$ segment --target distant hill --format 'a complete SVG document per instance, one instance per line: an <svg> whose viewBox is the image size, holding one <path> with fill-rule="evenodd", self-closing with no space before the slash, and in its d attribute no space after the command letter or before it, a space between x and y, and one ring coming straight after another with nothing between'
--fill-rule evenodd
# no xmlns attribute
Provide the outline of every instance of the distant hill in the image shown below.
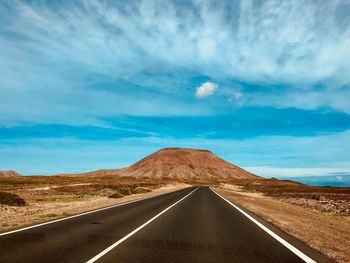
<svg viewBox="0 0 350 263"><path fill-rule="evenodd" d="M91 177L112 176L123 176L138 178L163 179L168 179L180 181L201 181L205 182L216 181L226 181L232 179L255 179L261 178L239 167L225 161L221 159L211 152L207 150L184 148L164 148L150 155L130 166L122 169L108 170L100 170L88 173L80 174Z"/></svg>
<svg viewBox="0 0 350 263"><path fill-rule="evenodd" d="M10 170L8 171L0 171L0 177L8 177L21 176L21 174L20 174L15 171Z"/></svg>

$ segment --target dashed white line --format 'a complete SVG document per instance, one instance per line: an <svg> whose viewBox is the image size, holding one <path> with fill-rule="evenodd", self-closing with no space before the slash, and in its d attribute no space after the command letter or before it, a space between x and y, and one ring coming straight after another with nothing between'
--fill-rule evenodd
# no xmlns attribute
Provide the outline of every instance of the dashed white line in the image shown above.
<svg viewBox="0 0 350 263"><path fill-rule="evenodd" d="M198 189L198 187L192 191L188 194L179 200L162 211L134 230L104 250L94 257L87 261L87 263L91 263L95 262L123 242L136 233L149 224L157 218L176 205L182 201Z"/></svg>
<svg viewBox="0 0 350 263"><path fill-rule="evenodd" d="M304 261L308 263L316 263L316 261L315 261L309 257L292 245L278 235L262 224L254 218L237 206L221 195L214 190L210 187L211 190L220 197L240 212L257 225L266 232L283 245L287 248Z"/></svg>

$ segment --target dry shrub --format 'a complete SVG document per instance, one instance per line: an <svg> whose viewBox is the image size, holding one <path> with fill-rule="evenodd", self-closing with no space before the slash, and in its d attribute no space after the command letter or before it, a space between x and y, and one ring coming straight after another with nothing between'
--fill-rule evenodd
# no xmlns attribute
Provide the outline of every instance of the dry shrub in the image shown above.
<svg viewBox="0 0 350 263"><path fill-rule="evenodd" d="M118 192L114 192L114 193L108 196L108 198L120 198L124 196L122 194Z"/></svg>
<svg viewBox="0 0 350 263"><path fill-rule="evenodd" d="M135 188L134 188L131 190L132 194L137 194L151 192L151 190L149 188L145 187L137 187Z"/></svg>
<svg viewBox="0 0 350 263"><path fill-rule="evenodd" d="M108 188L103 188L102 190L98 191L98 195L101 196L106 196L110 197L109 196L114 194L115 193L112 189Z"/></svg>
<svg viewBox="0 0 350 263"><path fill-rule="evenodd" d="M25 206L26 204L25 200L16 194L5 192L1 192L0 190L0 204L11 206Z"/></svg>
<svg viewBox="0 0 350 263"><path fill-rule="evenodd" d="M118 192L123 195L131 195L132 194L130 190L130 188L124 187L119 189L118 188Z"/></svg>

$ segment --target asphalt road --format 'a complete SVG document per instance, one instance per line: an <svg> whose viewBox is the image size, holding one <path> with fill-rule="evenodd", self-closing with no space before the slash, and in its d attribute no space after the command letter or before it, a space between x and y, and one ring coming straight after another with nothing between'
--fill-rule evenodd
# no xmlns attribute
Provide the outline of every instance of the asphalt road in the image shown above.
<svg viewBox="0 0 350 263"><path fill-rule="evenodd" d="M0 236L0 262L86 262L92 259L101 262L198 262L306 262L282 244L207 187L197 188L193 187L96 212L54 223L6 235ZM294 239L272 226L257 218L261 222L289 244L303 254L318 262L331 262L327 258L299 241Z"/></svg>

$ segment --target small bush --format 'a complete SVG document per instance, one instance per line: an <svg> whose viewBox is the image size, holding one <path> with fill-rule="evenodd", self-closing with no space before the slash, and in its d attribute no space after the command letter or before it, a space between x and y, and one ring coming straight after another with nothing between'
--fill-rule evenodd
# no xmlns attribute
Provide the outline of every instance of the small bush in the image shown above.
<svg viewBox="0 0 350 263"><path fill-rule="evenodd" d="M121 194L122 193L117 192L114 193L108 196L108 198L120 198L124 196Z"/></svg>
<svg viewBox="0 0 350 263"><path fill-rule="evenodd" d="M313 195L312 198L313 199L320 201L325 201L326 199L326 197L318 193L317 193Z"/></svg>
<svg viewBox="0 0 350 263"><path fill-rule="evenodd" d="M132 194L129 188L121 188L117 190L119 191L118 192L123 195L131 195Z"/></svg>
<svg viewBox="0 0 350 263"><path fill-rule="evenodd" d="M101 189L99 192L98 190L98 195L101 196L106 196L110 197L109 196L114 194L114 191L112 189L108 188L105 188Z"/></svg>
<svg viewBox="0 0 350 263"><path fill-rule="evenodd" d="M39 216L42 218L52 218L60 216L59 215L54 213L51 213L43 215Z"/></svg>
<svg viewBox="0 0 350 263"><path fill-rule="evenodd" d="M144 187L137 187L133 189L130 191L134 194L137 194L150 192L152 191L148 188Z"/></svg>
<svg viewBox="0 0 350 263"><path fill-rule="evenodd" d="M5 192L1 192L0 190L0 204L11 206L25 206L26 204L25 200L16 194Z"/></svg>

